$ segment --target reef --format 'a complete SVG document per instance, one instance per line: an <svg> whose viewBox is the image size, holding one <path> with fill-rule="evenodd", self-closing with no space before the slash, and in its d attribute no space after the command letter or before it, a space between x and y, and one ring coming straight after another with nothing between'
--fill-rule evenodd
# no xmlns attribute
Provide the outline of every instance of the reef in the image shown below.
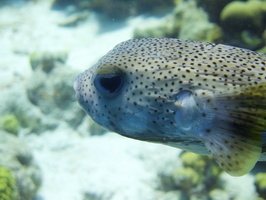
<svg viewBox="0 0 266 200"><path fill-rule="evenodd" d="M19 200L19 197L16 184L16 181L11 171L7 168L0 166L0 199L3 200Z"/></svg>
<svg viewBox="0 0 266 200"><path fill-rule="evenodd" d="M54 0L52 6L53 9L65 9L72 6L75 10L86 10L95 11L103 15L106 19L113 20L119 20L145 13L161 14L164 13L171 8L175 3L171 0L163 0L165 1L157 0L148 0L144 1L138 0L130 2L123 0L93 0L89 1L83 0L72 1L66 0Z"/></svg>
<svg viewBox="0 0 266 200"><path fill-rule="evenodd" d="M256 174L255 179L255 183L256 189L259 195L262 199L266 199L266 173L261 173L263 172Z"/></svg>
<svg viewBox="0 0 266 200"><path fill-rule="evenodd" d="M33 72L32 76L29 79L27 85L27 96L31 103L39 108L44 115L49 115L56 120L58 119L62 120L66 122L71 126L75 128L80 124L85 114L83 110L78 107L76 103L76 99L75 95L73 91L73 81L77 73L77 72L64 64L64 63L68 55L64 52L53 53L47 52L35 52L30 57L30 61ZM65 111L68 110L68 113Z"/></svg>
<svg viewBox="0 0 266 200"><path fill-rule="evenodd" d="M225 29L229 32L238 32L242 31L247 30L253 31L257 33L262 33L264 30L266 24L265 20L266 14L266 2L261 1L257 0L250 0L245 2L239 1L234 1L226 5L223 9L220 16L221 23Z"/></svg>
<svg viewBox="0 0 266 200"><path fill-rule="evenodd" d="M250 0L245 2L239 1L234 1L226 5L223 9L220 16L220 23L226 33L227 38L228 42L235 45L252 49L257 49L262 47L265 43L262 38L263 33L266 27L266 2L257 0Z"/></svg>
<svg viewBox="0 0 266 200"><path fill-rule="evenodd" d="M2 131L0 131L0 167L0 187L1 187L1 176L8 175L9 180L2 180L9 184L9 186L5 186L5 191L11 196L19 196L19 200L32 200L35 196L41 184L42 179L41 176L41 172L34 159L30 151L24 143L16 137L12 135ZM12 178L14 175L14 179ZM11 189L6 188L7 187Z"/></svg>
<svg viewBox="0 0 266 200"><path fill-rule="evenodd" d="M220 18L220 14L224 7L229 3L233 1L234 0L214 0L216 1L210 0L196 0L198 6L202 8L207 12L209 16L209 20L212 22L219 23Z"/></svg>
<svg viewBox="0 0 266 200"><path fill-rule="evenodd" d="M169 176L161 174L160 178L162 185L162 190L166 191L169 196L169 191L174 192L179 192L181 197L185 200L196 199L208 199L212 200L211 196L212 196L214 190L219 193L224 192L220 180L220 176L222 171L212 158L209 156L204 156L196 154L189 152L184 152L180 157L183 167L174 172Z"/></svg>
<svg viewBox="0 0 266 200"><path fill-rule="evenodd" d="M202 9L198 8L196 3L193 1L185 1L178 3L176 7L173 12L169 15L158 21L151 24L149 20L143 22L141 25L137 26L134 32L134 38L147 37L171 37L175 38L193 40L213 42L223 42L223 32L221 28L215 23L209 22L207 13ZM193 13L193 15L190 14Z"/></svg>
<svg viewBox="0 0 266 200"><path fill-rule="evenodd" d="M182 39L194 40L228 44L251 49L256 50L262 49L266 44L265 36L266 22L266 2L258 0L241 1L223 0L212 1L212 0L190 0L186 1L177 1L175 10L160 20L154 20L146 19L135 28L134 37L172 37Z"/></svg>
<svg viewBox="0 0 266 200"><path fill-rule="evenodd" d="M34 52L30 54L29 58L31 67L32 67L33 71L35 71L39 69L44 72L46 73L50 73L55 67L59 65L65 63L66 60L68 55L67 54L66 52Z"/></svg>

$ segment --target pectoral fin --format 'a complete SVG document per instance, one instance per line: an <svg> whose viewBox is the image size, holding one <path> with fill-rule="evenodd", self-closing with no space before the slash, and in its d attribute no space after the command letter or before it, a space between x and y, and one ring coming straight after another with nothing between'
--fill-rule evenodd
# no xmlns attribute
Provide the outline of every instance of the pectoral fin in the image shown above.
<svg viewBox="0 0 266 200"><path fill-rule="evenodd" d="M220 166L228 173L233 176L241 176L249 172L254 166L258 160L262 150L262 134L266 127L266 83L262 83L257 85L243 88L243 90L237 93L231 94L221 94L216 99L215 116L213 122L213 129L207 131L202 135L204 135L203 139L206 146Z"/></svg>
<svg viewBox="0 0 266 200"><path fill-rule="evenodd" d="M219 132L219 134L214 134L206 140L205 139L205 144L207 148L211 153L219 165L229 174L233 176L241 176L247 174L254 166L258 160L259 156L260 156L261 152L260 142L248 141L247 139L243 139L235 135L240 133L228 133L228 130L224 130L224 132Z"/></svg>

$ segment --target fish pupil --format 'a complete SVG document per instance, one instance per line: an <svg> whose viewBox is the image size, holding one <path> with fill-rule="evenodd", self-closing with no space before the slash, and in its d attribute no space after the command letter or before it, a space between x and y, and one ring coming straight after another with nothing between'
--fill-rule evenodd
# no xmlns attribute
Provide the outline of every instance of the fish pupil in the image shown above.
<svg viewBox="0 0 266 200"><path fill-rule="evenodd" d="M122 76L119 74L107 74L105 75L97 75L94 80L94 84L97 90L103 94L108 95L113 94L119 91L121 88L123 81Z"/></svg>

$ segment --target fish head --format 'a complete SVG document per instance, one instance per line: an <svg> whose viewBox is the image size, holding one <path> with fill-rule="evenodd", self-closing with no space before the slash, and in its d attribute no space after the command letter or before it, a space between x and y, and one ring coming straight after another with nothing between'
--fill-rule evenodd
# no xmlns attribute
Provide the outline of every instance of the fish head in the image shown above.
<svg viewBox="0 0 266 200"><path fill-rule="evenodd" d="M197 122L192 123L176 123L176 121L186 121L186 119L199 115L198 110L192 110L196 102L191 98L192 92L182 84L177 84L179 79L175 76L175 80L169 81L169 77L174 77L171 67L166 70L161 70L161 66L165 67L167 60L164 60L164 56L159 55L163 52L156 51L157 47L145 46L142 41L135 40L135 41L125 42L118 45L89 69L77 76L74 83L74 87L79 103L86 112L100 125L110 130L131 138L156 142L173 141L200 141L192 137L184 138ZM189 102L185 104L190 107L185 114L180 115L182 111L177 113L176 109L182 106L182 102ZM185 128L179 125L184 124Z"/></svg>
<svg viewBox="0 0 266 200"><path fill-rule="evenodd" d="M130 135L138 132L142 132L145 130L144 126L146 126L143 118L148 114L137 105L133 109L134 99L131 95L137 92L135 87L132 88L130 82L133 80L128 75L121 67L115 66L111 63L106 63L102 62L98 63L78 76L75 80L74 87L78 101L82 107L92 118L96 122L100 125L112 131L125 135Z"/></svg>

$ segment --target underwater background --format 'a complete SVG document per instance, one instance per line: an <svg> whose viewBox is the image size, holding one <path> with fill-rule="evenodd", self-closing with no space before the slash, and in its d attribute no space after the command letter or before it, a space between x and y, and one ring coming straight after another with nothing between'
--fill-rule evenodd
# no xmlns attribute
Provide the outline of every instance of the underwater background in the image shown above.
<svg viewBox="0 0 266 200"><path fill-rule="evenodd" d="M223 0L54 0L0 0L0 86L1 90L0 107L0 200L180 200L266 200L266 162L258 163L252 172L242 177L232 177L223 172L210 157L198 155L162 145L137 141L111 133L95 124L78 105L73 88L74 78L81 72L90 67L117 44L128 39L142 37L168 37L228 44L250 49L266 54L266 0L245 0L241 1Z"/></svg>

